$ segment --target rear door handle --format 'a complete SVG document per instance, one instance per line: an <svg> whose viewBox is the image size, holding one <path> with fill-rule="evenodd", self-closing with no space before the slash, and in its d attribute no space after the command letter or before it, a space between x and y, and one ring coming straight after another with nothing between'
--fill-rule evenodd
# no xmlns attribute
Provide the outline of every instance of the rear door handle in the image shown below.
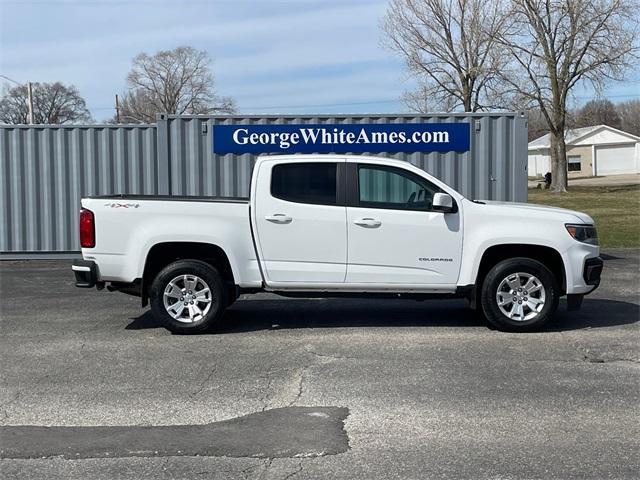
<svg viewBox="0 0 640 480"><path fill-rule="evenodd" d="M380 226L381 226L382 222L379 220L372 218L367 218L369 217L365 218L362 218L354 220L354 223L357 225L368 228L376 228Z"/></svg>
<svg viewBox="0 0 640 480"><path fill-rule="evenodd" d="M273 223L283 224L287 224L292 222L292 217L289 216L285 214L279 213L271 215L269 215L265 216L265 219Z"/></svg>

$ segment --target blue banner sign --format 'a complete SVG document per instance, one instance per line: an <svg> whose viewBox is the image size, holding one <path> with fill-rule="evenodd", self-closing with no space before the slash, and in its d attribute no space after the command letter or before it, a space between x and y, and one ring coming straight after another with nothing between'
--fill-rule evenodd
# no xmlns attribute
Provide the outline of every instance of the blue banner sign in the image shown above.
<svg viewBox="0 0 640 480"><path fill-rule="evenodd" d="M219 154L268 153L330 153L427 152L468 151L470 144L470 124L464 123L347 124L292 124L258 125L214 125L213 130L213 153Z"/></svg>

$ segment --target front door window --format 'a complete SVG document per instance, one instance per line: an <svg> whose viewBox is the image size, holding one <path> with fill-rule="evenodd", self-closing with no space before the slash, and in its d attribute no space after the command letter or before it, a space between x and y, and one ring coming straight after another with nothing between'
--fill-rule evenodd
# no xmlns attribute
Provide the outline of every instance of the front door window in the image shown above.
<svg viewBox="0 0 640 480"><path fill-rule="evenodd" d="M419 177L409 172L394 168L374 165L359 165L358 169L359 183L359 207L404 210L414 210L427 211L431 210L433 197L440 189L426 180Z"/></svg>

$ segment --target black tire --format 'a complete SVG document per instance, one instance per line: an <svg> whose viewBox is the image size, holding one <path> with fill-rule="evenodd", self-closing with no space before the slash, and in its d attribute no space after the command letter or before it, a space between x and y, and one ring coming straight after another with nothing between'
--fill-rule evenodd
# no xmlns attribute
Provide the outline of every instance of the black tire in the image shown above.
<svg viewBox="0 0 640 480"><path fill-rule="evenodd" d="M170 332L181 334L191 334L203 332L213 327L221 317L226 307L225 289L219 272L209 264L198 260L179 260L168 265L158 273L153 282L150 291L150 302L152 312L155 318L163 323ZM187 319L179 320L173 317L167 310L164 303L164 293L170 282L181 275L195 276L205 282L210 292L209 309L202 315L187 323ZM194 299L197 308L203 312L207 305ZM170 307L181 302L171 299ZM190 311L181 314L188 316ZM177 314L177 309L173 312Z"/></svg>
<svg viewBox="0 0 640 480"><path fill-rule="evenodd" d="M481 303L482 311L488 322L499 330L515 332L528 332L540 330L553 316L558 306L560 291L557 280L551 271L544 264L530 258L518 257L501 261L492 268L484 279L481 289ZM497 296L499 288L504 279L519 272L532 275L538 279L544 289L545 298L544 304L538 313L532 318L526 319L529 313L534 314L528 305L522 319L512 319L503 312L498 304ZM515 296L521 305L526 297L520 298ZM505 292L502 297L512 297ZM532 298L540 293L530 294ZM509 304L513 306L513 301Z"/></svg>

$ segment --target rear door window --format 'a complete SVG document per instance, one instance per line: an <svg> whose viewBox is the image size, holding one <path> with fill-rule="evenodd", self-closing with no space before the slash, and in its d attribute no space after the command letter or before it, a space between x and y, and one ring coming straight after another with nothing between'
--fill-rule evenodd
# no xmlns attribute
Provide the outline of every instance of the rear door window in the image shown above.
<svg viewBox="0 0 640 480"><path fill-rule="evenodd" d="M287 163L276 165L272 168L271 187L271 195L276 198L292 202L326 205L337 205L337 163Z"/></svg>

